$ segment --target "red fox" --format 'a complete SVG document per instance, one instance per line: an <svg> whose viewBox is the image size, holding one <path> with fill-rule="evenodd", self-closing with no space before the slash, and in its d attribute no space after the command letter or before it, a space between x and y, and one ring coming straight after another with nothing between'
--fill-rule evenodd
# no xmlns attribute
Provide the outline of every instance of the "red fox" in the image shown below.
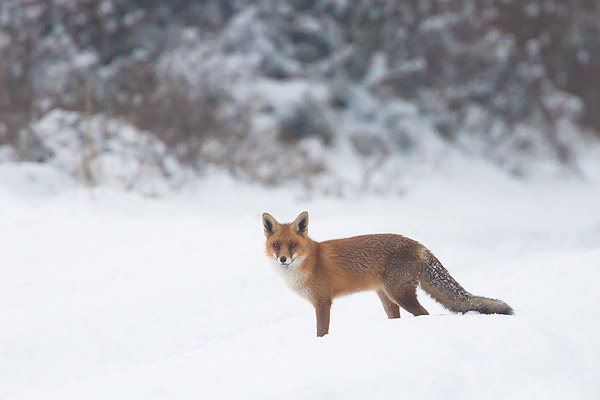
<svg viewBox="0 0 600 400"><path fill-rule="evenodd" d="M321 337L329 332L330 310L334 298L359 291L373 290L377 292L388 318L400 318L400 307L416 316L429 314L417 300L416 289L418 285L440 303L451 311L464 313L472 310L487 314L513 314L512 308L502 301L473 295L464 289L449 273L431 251L418 242L398 234L372 234L319 242L314 241L307 236L309 216L307 212L302 212L292 223L280 224L268 212L262 215L264 231L266 238L266 253L273 262L274 267L293 290L313 304L316 312L317 336Z"/></svg>

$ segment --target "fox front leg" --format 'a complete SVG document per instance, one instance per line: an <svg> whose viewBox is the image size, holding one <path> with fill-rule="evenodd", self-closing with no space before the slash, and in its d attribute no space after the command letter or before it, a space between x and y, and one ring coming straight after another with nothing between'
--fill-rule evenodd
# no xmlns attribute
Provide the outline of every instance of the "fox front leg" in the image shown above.
<svg viewBox="0 0 600 400"><path fill-rule="evenodd" d="M330 318L330 311L332 302L328 299L329 300L322 300L318 301L315 305L316 316L317 328L317 337L321 337L327 334L329 330Z"/></svg>

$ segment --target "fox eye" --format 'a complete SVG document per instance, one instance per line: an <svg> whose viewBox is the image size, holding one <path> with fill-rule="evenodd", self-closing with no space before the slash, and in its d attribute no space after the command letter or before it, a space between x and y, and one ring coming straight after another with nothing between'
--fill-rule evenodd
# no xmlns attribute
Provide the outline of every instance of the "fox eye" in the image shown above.
<svg viewBox="0 0 600 400"><path fill-rule="evenodd" d="M296 247L296 244L294 243L290 243L290 248L292 248Z"/></svg>
<svg viewBox="0 0 600 400"><path fill-rule="evenodd" d="M281 246L277 243L273 244L273 247L277 249L281 248L279 247Z"/></svg>

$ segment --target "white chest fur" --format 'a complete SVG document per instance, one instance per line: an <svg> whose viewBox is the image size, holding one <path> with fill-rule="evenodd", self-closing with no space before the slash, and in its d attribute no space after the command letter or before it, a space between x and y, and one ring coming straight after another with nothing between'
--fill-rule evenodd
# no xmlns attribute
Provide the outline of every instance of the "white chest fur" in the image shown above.
<svg viewBox="0 0 600 400"><path fill-rule="evenodd" d="M300 269L305 257L296 257L293 262L288 265L281 265L276 259L272 258L271 261L273 266L289 287L302 297L310 301L312 298L310 289L305 285L306 276Z"/></svg>

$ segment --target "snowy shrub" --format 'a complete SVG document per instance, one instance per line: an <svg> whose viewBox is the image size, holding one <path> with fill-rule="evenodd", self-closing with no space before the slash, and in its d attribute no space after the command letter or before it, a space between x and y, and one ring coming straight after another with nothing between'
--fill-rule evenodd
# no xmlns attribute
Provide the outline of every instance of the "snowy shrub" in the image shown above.
<svg viewBox="0 0 600 400"><path fill-rule="evenodd" d="M279 140L288 144L292 144L304 139L312 137L318 138L325 144L331 144L334 137L334 133L321 108L317 101L309 96L306 96L301 103L296 105L290 112L290 114L281 120L279 126Z"/></svg>
<svg viewBox="0 0 600 400"><path fill-rule="evenodd" d="M32 127L36 135L51 153L48 163L60 170L89 185L95 185L101 183L114 185L127 189L137 189L150 192L162 189L156 185L162 183L163 188L175 184L181 179L183 170L174 157L169 154L166 147L148 132L141 131L121 120L108 118L102 115L87 116L80 113L56 109L47 114Z"/></svg>

